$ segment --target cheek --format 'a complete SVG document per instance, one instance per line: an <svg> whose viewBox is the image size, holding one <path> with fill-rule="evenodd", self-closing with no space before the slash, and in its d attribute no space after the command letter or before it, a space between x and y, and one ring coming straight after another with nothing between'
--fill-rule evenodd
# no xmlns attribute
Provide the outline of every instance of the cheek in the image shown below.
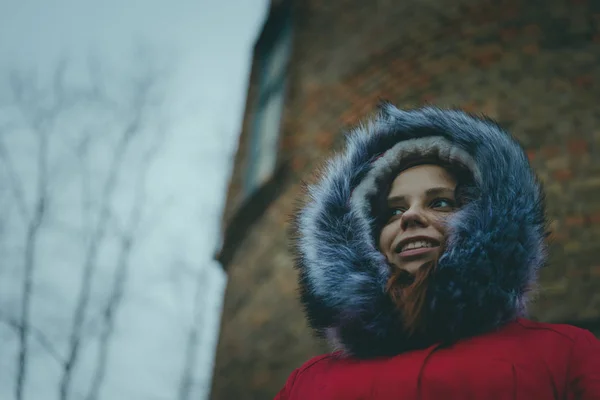
<svg viewBox="0 0 600 400"><path fill-rule="evenodd" d="M388 250L395 236L395 230L393 226L393 224L388 224L383 228L379 237L378 245L379 249L380 250L384 252Z"/></svg>
<svg viewBox="0 0 600 400"><path fill-rule="evenodd" d="M390 240L388 239L389 235L387 227L387 226L381 230L381 231L377 245L379 249L383 251L386 247L386 243Z"/></svg>
<svg viewBox="0 0 600 400"><path fill-rule="evenodd" d="M447 234L448 226L448 221L449 217L453 214L443 213L445 214L441 214L435 215L435 217L431 219L431 224L433 228L437 231L445 238Z"/></svg>

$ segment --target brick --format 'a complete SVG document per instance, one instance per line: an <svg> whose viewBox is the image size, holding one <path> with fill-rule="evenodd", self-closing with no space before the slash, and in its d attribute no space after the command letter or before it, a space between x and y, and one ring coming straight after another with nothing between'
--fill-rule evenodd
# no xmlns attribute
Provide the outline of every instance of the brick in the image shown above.
<svg viewBox="0 0 600 400"><path fill-rule="evenodd" d="M559 91L570 90L572 86L570 82L566 79L561 77L553 77L550 82L551 89L554 90Z"/></svg>
<svg viewBox="0 0 600 400"><path fill-rule="evenodd" d="M494 7L488 11L495 14L498 13L504 20L511 20L519 17L519 13L520 9L519 5L515 4L512 2L508 2L508 4L504 4L501 8Z"/></svg>
<svg viewBox="0 0 600 400"><path fill-rule="evenodd" d="M321 132L317 134L315 142L317 143L319 147L325 148L329 148L332 145L333 141L333 135L330 134L332 133L326 132Z"/></svg>
<svg viewBox="0 0 600 400"><path fill-rule="evenodd" d="M590 267L590 276L597 278L600 278L600 265L597 265Z"/></svg>
<svg viewBox="0 0 600 400"><path fill-rule="evenodd" d="M343 125L348 126L353 125L358 119L358 118L355 111L353 110L348 110L347 112L343 114L340 118L340 120Z"/></svg>
<svg viewBox="0 0 600 400"><path fill-rule="evenodd" d="M572 179L573 175L572 171L569 169L563 169L555 171L554 171L553 175L552 173L553 178L560 182L562 182L567 181Z"/></svg>
<svg viewBox="0 0 600 400"><path fill-rule="evenodd" d="M586 221L585 217L581 215L572 215L574 216L569 216L564 219L565 225L568 227L580 227L584 225Z"/></svg>
<svg viewBox="0 0 600 400"><path fill-rule="evenodd" d="M500 32L500 36L503 41L511 41L515 39L518 35L518 33L517 29L513 28L505 28L507 29L502 29Z"/></svg>
<svg viewBox="0 0 600 400"><path fill-rule="evenodd" d="M563 278L550 283L550 282L546 283L541 287L541 291L546 295L552 295L563 294L567 292L568 288L568 280Z"/></svg>
<svg viewBox="0 0 600 400"><path fill-rule="evenodd" d="M576 279L580 279L589 274L589 271L588 271L583 268L575 267L570 267L572 268L568 268L566 273L566 277L570 279L574 278Z"/></svg>
<svg viewBox="0 0 600 400"><path fill-rule="evenodd" d="M582 139L573 139L568 142L568 150L571 155L576 156L580 156L589 152L589 145L587 141Z"/></svg>
<svg viewBox="0 0 600 400"><path fill-rule="evenodd" d="M436 97L434 94L430 93L426 93L421 96L421 101L424 103L432 103L436 101Z"/></svg>
<svg viewBox="0 0 600 400"><path fill-rule="evenodd" d="M550 170L564 170L568 169L570 164L571 158L567 156L558 156L548 159L545 163L546 167Z"/></svg>
<svg viewBox="0 0 600 400"><path fill-rule="evenodd" d="M481 107L481 112L485 115L491 118L496 119L498 118L498 103L494 99L490 99L484 102L484 103Z"/></svg>
<svg viewBox="0 0 600 400"><path fill-rule="evenodd" d="M461 105L461 109L462 109L467 112L473 113L477 113L479 110L480 112L479 108L476 103L472 102L468 102Z"/></svg>
<svg viewBox="0 0 600 400"><path fill-rule="evenodd" d="M552 243L557 243L557 244L566 242L568 240L568 236L563 232L560 232L555 231L551 232L548 238L549 242Z"/></svg>
<svg viewBox="0 0 600 400"><path fill-rule="evenodd" d="M565 254L567 254L571 255L576 254L582 250L582 246L580 242L576 241L571 241L564 244L564 248Z"/></svg>
<svg viewBox="0 0 600 400"><path fill-rule="evenodd" d="M298 156L292 160L292 169L295 171L299 171L303 170L303 169L306 164L306 160L304 157Z"/></svg>
<svg viewBox="0 0 600 400"><path fill-rule="evenodd" d="M526 25L523 29L523 33L528 36L537 37L541 36L542 32L540 28L537 24L528 24L530 25Z"/></svg>
<svg viewBox="0 0 600 400"><path fill-rule="evenodd" d="M592 76L588 75L585 75L575 78L575 85L578 87L583 88L587 88L592 85L594 81Z"/></svg>
<svg viewBox="0 0 600 400"><path fill-rule="evenodd" d="M251 323L255 329L260 326L265 324L265 322L269 320L270 316L264 312L255 312L250 316Z"/></svg>
<svg viewBox="0 0 600 400"><path fill-rule="evenodd" d="M586 305L588 306L585 305L581 308L580 309L581 311L577 313L577 319L583 321L595 319L597 316L597 307L594 306L590 304ZM598 332L594 334L598 335Z"/></svg>
<svg viewBox="0 0 600 400"><path fill-rule="evenodd" d="M480 66L484 67L488 67L493 64L497 62L500 58L502 54L502 48L497 45L486 45L488 46L483 46L477 49L475 53L475 59L479 64Z"/></svg>
<svg viewBox="0 0 600 400"><path fill-rule="evenodd" d="M484 53L486 54L481 54L475 57L480 67L485 68L489 67L495 63L501 58L498 54Z"/></svg>
<svg viewBox="0 0 600 400"><path fill-rule="evenodd" d="M554 157L558 156L562 151L561 147L552 145L550 145L541 149L541 154L542 152L543 156L547 158Z"/></svg>
<svg viewBox="0 0 600 400"><path fill-rule="evenodd" d="M270 379L270 374L266 371L262 369L258 369L260 370L254 371L252 378L252 386L255 388L259 388L264 386L269 383Z"/></svg>
<svg viewBox="0 0 600 400"><path fill-rule="evenodd" d="M417 88L424 88L429 86L431 81L431 78L427 75L423 74L419 74L416 79L415 86Z"/></svg>
<svg viewBox="0 0 600 400"><path fill-rule="evenodd" d="M290 150L294 148L296 142L294 136L290 135L283 137L282 141L281 142L281 146L283 150Z"/></svg>
<svg viewBox="0 0 600 400"><path fill-rule="evenodd" d="M523 50L523 53L529 55L535 55L539 54L539 47L537 44L533 43L531 44L525 45L522 50Z"/></svg>

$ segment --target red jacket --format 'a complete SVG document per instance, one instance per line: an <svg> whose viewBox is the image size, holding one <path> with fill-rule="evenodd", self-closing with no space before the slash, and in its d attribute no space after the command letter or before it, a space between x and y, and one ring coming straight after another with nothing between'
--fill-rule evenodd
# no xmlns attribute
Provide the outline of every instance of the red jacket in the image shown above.
<svg viewBox="0 0 600 400"><path fill-rule="evenodd" d="M446 348L436 345L423 350L414 350L392 357L363 360L342 357L339 352L315 357L293 372L275 400L336 400L371 399L375 400L394 399L410 400L417 399L429 400L474 399L521 399L525 400L544 399L600 399L600 342L588 331L571 326L533 322L525 319L519 319L494 332L466 339Z"/></svg>

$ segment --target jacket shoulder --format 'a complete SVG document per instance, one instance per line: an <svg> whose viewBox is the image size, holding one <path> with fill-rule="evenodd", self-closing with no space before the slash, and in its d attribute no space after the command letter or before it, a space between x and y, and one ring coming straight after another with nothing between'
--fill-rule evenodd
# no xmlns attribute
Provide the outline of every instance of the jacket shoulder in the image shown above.
<svg viewBox="0 0 600 400"><path fill-rule="evenodd" d="M290 398L291 394L294 389L294 386L301 375L316 365L321 364L335 357L337 353L330 353L313 357L307 361L302 365L298 368L293 371L288 378L284 386L275 397L275 400L287 400Z"/></svg>
<svg viewBox="0 0 600 400"><path fill-rule="evenodd" d="M535 321L524 319L520 319L516 322L524 329L534 331L542 331L559 336L571 342L577 341L583 338L587 338L594 335L589 331L582 328L567 324L548 323Z"/></svg>
<svg viewBox="0 0 600 400"><path fill-rule="evenodd" d="M600 399L600 341L588 330L570 325L562 324L552 324L525 322L522 326L528 326L532 329L543 329L569 339L569 358L567 362L567 374L566 378L567 386L568 398L573 399Z"/></svg>
<svg viewBox="0 0 600 400"><path fill-rule="evenodd" d="M329 353L316 356L310 359L300 366L297 370L297 376L298 376L311 368L329 360L332 360L340 356L335 352L333 353Z"/></svg>

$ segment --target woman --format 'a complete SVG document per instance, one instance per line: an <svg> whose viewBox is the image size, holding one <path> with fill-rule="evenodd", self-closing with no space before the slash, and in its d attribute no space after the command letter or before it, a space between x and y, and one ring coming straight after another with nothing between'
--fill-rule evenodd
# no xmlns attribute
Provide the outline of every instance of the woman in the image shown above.
<svg viewBox="0 0 600 400"><path fill-rule="evenodd" d="M385 103L375 120L352 131L345 152L327 163L319 182L308 187L308 201L297 216L295 242L302 300L311 326L335 346L335 352L314 358L292 373L276 400L366 399L600 399L600 344L590 332L571 326L535 322L525 319L528 294L534 289L538 269L545 263L545 220L542 190L519 143L492 121L458 111L427 108L405 112Z"/></svg>

